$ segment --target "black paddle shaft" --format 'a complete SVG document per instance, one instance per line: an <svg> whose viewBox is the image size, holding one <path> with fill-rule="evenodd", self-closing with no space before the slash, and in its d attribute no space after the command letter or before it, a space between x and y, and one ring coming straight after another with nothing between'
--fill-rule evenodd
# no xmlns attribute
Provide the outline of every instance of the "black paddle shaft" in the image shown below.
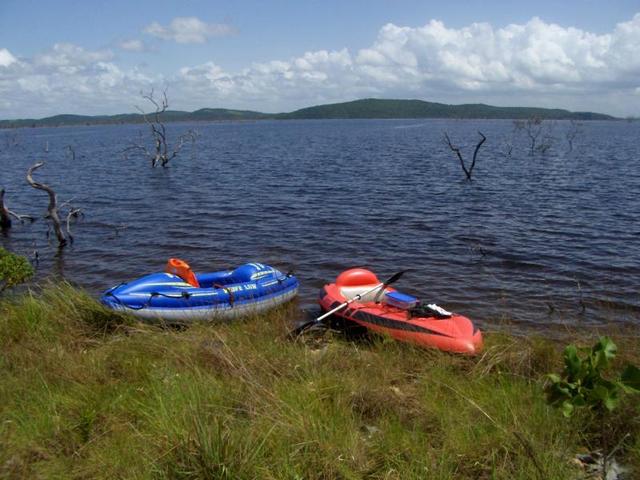
<svg viewBox="0 0 640 480"><path fill-rule="evenodd" d="M315 319L308 321L289 332L288 337L292 338L296 338L304 331L308 328L321 321L323 317L322 316ZM383 290L389 285L396 282L407 270L401 270L393 275L380 285L380 290ZM352 302L355 298L348 301L341 305L342 309L343 308Z"/></svg>

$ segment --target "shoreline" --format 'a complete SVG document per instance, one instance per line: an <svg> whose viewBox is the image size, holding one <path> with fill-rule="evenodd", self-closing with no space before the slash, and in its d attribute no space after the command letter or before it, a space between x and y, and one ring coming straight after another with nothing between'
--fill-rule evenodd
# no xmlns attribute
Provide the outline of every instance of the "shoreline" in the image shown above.
<svg viewBox="0 0 640 480"><path fill-rule="evenodd" d="M168 120L163 123L168 124L214 124L218 123L223 124L249 124L263 122L276 122L299 121L311 122L318 121L349 121L372 120L402 121L413 120L441 120L464 121L505 121L509 122L520 120L520 118L512 118L506 117L502 118L480 117L399 117L395 118L381 117L364 117L362 118L276 118L254 119L218 119L204 120L200 119ZM37 125L17 125L5 126L0 120L0 131L6 131L22 129L81 127L113 126L132 125L146 125L144 121L120 122L94 123L68 123ZM599 122L626 123L634 122L638 121L619 118L613 118L609 119L587 119L578 121L592 123ZM550 118L544 120L551 121L570 121L573 119L563 118Z"/></svg>

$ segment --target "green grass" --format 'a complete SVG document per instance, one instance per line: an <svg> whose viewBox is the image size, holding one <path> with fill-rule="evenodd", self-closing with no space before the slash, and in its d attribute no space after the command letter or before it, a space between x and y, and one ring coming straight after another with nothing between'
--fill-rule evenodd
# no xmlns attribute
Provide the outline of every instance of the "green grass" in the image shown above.
<svg viewBox="0 0 640 480"><path fill-rule="evenodd" d="M545 372L559 369L562 345L539 339L526 339L497 334L487 335L485 354L474 359L414 348L385 339L370 343L352 343L330 333L321 340L290 341L283 339L295 314L294 305L234 324L196 325L181 330L147 325L103 309L85 293L64 285L0 302L0 478L175 478L246 479L574 479L577 471L568 460L594 443L597 430L584 429L587 413L568 420L546 405L542 391ZM640 408L628 401L612 419L612 441L628 432L633 435L623 450L624 462L640 466ZM622 355L639 356L639 345L614 336Z"/></svg>

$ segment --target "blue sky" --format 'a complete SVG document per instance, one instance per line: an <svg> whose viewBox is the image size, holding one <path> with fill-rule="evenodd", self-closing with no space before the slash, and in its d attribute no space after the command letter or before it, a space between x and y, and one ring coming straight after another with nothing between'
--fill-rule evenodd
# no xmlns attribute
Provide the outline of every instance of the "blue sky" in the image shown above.
<svg viewBox="0 0 640 480"><path fill-rule="evenodd" d="M141 90L168 88L172 108L189 110L204 107L246 108L273 112L364 97L414 98L451 103L481 102L502 105L535 105L599 111L623 116L640 114L640 1L563 1L513 2L384 0L325 1L76 1L0 0L0 118L37 117L58 113L98 114L133 111Z"/></svg>

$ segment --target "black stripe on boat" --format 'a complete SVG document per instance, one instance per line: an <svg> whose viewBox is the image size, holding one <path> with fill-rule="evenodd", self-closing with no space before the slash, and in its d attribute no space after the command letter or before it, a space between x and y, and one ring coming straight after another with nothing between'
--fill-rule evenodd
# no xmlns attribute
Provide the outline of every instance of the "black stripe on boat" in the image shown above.
<svg viewBox="0 0 640 480"><path fill-rule="evenodd" d="M407 322L394 320L381 316L374 315L366 312L355 310L355 312L349 308L340 315L350 318L359 320L365 323L381 326L385 328L415 332L448 337L448 335L423 327ZM332 310L342 304L336 300L328 307L327 311ZM326 293L323 289L321 293L322 294Z"/></svg>
<svg viewBox="0 0 640 480"><path fill-rule="evenodd" d="M448 335L423 327L407 322L395 320L361 311L357 311L350 317L352 318L369 324L381 326L385 328L397 330L402 330L433 335L443 336L447 337Z"/></svg>

